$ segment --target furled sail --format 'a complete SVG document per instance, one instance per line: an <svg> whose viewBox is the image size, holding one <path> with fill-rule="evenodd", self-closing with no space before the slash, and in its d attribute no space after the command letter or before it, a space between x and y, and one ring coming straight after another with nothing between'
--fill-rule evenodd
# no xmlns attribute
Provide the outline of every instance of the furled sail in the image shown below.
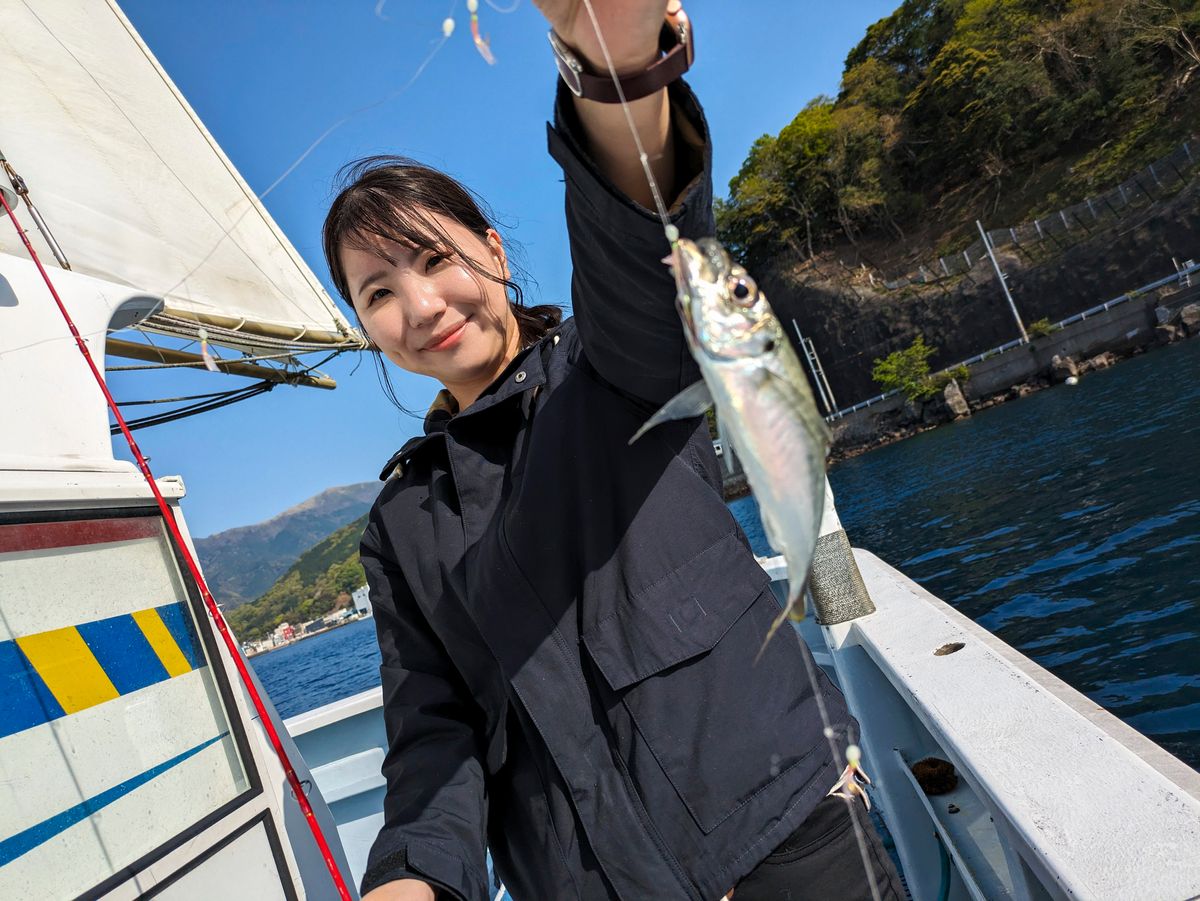
<svg viewBox="0 0 1200 901"><path fill-rule="evenodd" d="M163 309L141 324L143 329L195 339L203 327L209 340L253 354L360 348L364 344L152 55L115 3L104 0L0 0L0 151L27 184L33 200L75 271L131 286L164 300ZM0 231L0 252L25 256L15 235ZM27 210L17 211L42 255L44 245Z"/></svg>

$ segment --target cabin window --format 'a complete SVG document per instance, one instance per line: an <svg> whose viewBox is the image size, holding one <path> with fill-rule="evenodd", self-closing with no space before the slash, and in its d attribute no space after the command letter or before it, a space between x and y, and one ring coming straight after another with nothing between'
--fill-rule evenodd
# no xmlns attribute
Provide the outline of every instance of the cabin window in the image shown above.
<svg viewBox="0 0 1200 901"><path fill-rule="evenodd" d="M118 882L192 836L258 789L231 694L192 581L181 567L158 511L141 510L0 519L0 897L71 897Z"/></svg>

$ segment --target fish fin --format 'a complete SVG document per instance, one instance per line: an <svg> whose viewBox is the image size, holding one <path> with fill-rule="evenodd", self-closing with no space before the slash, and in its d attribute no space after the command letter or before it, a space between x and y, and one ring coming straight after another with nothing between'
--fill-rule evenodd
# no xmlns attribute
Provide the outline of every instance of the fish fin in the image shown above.
<svg viewBox="0 0 1200 901"><path fill-rule="evenodd" d="M705 380L701 379L669 400L639 428L627 443L631 445L649 430L664 422L695 417L702 414L713 405L714 402Z"/></svg>
<svg viewBox="0 0 1200 901"><path fill-rule="evenodd" d="M784 621L789 619L796 623L804 620L805 616L805 610L803 602L803 597L807 587L807 578L800 586L799 591L790 590L787 602L772 623L754 661L756 666L767 645Z"/></svg>
<svg viewBox="0 0 1200 901"><path fill-rule="evenodd" d="M799 589L795 589L795 580L789 580L789 597L782 614L794 622L802 622L805 618L806 614L805 610L804 597L808 587L808 573L800 584Z"/></svg>

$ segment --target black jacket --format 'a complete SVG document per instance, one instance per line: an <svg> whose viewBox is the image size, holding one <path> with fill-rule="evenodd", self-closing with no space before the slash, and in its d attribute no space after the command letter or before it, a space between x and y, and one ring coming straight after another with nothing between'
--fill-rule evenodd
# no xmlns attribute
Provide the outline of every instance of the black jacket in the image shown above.
<svg viewBox="0 0 1200 901"><path fill-rule="evenodd" d="M406 875L425 879L468 901L486 900L485 842L491 846L497 873L518 901L561 899L718 899L799 825L837 778L794 630L781 629L756 666L754 658L779 607L720 491L721 477L704 419L667 423L628 448L627 439L662 402L700 377L684 342L669 273L659 260L669 251L657 218L619 193L587 159L569 101L560 96L549 148L566 175L566 208L573 263L573 318L522 353L475 403L457 415L431 411L424 435L411 441L390 461L361 545L382 652L384 707L389 739L385 826L371 851L363 890ZM710 152L703 115L690 92L681 83L671 88L682 181L694 175L671 211L683 236L712 235ZM820 687L840 733L849 722L841 696L822 678Z"/></svg>

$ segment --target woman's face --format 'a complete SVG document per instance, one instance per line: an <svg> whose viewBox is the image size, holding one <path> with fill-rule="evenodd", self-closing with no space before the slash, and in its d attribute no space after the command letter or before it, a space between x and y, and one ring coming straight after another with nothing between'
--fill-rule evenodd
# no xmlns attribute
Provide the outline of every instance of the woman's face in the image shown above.
<svg viewBox="0 0 1200 901"><path fill-rule="evenodd" d="M388 359L405 370L433 377L451 392L462 410L473 402L519 351L519 332L504 286L479 275L448 247L437 250L400 243L376 236L365 237L370 251L343 243L340 254L352 303L368 335ZM490 230L485 241L451 218L430 214L450 238L481 269L507 279L509 272L499 234Z"/></svg>

